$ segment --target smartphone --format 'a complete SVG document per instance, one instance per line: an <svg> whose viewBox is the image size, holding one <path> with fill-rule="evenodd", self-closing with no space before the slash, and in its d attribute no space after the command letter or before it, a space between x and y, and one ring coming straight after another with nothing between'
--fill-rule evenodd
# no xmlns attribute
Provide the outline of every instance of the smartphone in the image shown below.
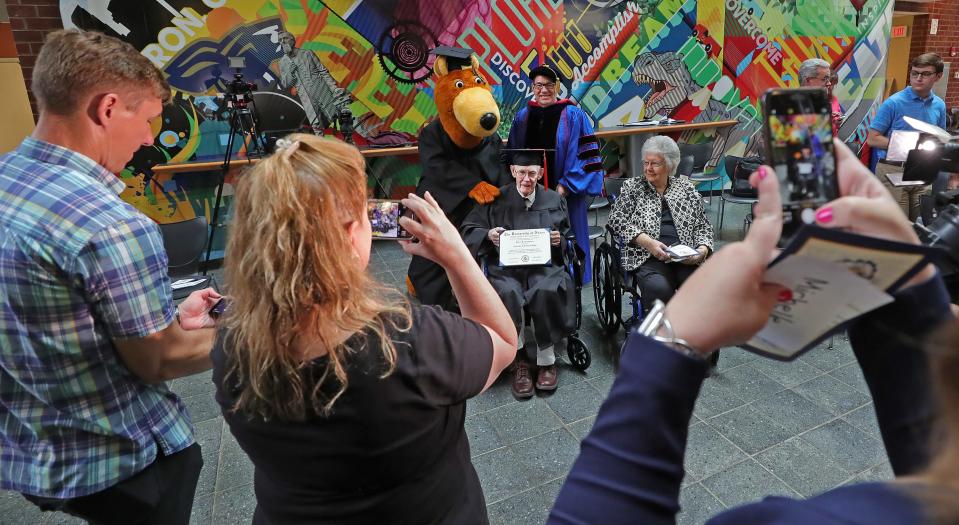
<svg viewBox="0 0 959 525"><path fill-rule="evenodd" d="M210 316L214 318L218 317L227 309L228 303L225 297L221 297L211 308L208 312Z"/></svg>
<svg viewBox="0 0 959 525"><path fill-rule="evenodd" d="M818 88L797 88L792 89L771 89L764 94L763 101L766 162L774 168L779 181L783 211L783 239L791 237L802 224L813 224L815 220L815 209L839 196L833 140L831 106L826 90Z"/></svg>
<svg viewBox="0 0 959 525"><path fill-rule="evenodd" d="M399 223L399 218L403 216L410 216L406 209L399 200L373 199L367 200L367 211L372 231L372 236L374 240L379 239L394 240L403 239L410 239L413 237L401 227Z"/></svg>

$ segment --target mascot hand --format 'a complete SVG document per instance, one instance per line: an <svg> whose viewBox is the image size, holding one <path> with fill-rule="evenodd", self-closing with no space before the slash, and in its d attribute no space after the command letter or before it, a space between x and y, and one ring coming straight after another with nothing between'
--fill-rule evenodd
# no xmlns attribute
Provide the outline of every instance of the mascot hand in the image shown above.
<svg viewBox="0 0 959 525"><path fill-rule="evenodd" d="M500 195L498 188L486 182L481 182L476 185L473 188L468 194L468 196L481 205L490 203Z"/></svg>

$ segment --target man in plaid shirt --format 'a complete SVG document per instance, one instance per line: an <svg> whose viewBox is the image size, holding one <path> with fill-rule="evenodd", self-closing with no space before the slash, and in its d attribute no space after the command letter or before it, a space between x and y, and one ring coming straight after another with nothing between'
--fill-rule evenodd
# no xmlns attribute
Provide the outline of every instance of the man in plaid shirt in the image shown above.
<svg viewBox="0 0 959 525"><path fill-rule="evenodd" d="M14 151L0 157L0 489L17 491L44 510L61 510L97 523L188 523L202 459L185 406L162 382L209 369L214 325L207 312L220 296L210 289L194 293L176 310L172 302L165 252L157 225L118 197L126 185L116 176L140 147L153 145L153 127L171 93L160 71L130 45L96 32L60 31L50 35L37 60L32 85L40 110L36 131Z"/></svg>

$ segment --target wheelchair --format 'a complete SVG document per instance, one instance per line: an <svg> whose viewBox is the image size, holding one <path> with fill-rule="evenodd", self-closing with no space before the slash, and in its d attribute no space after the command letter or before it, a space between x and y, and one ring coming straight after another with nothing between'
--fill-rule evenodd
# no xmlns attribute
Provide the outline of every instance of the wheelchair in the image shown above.
<svg viewBox="0 0 959 525"><path fill-rule="evenodd" d="M574 284L575 298L575 320L574 329L566 336L567 344L567 356L571 364L580 371L585 371L591 365L591 353L579 335L582 318L582 278L584 270L584 263L585 255L576 243L574 235L570 234L564 241L564 266L566 271L572 278ZM488 276L488 260L484 257L480 262L484 275ZM530 317L526 311L525 319L529 322Z"/></svg>
<svg viewBox="0 0 959 525"><path fill-rule="evenodd" d="M643 321L643 312L639 285L635 272L627 272L623 269L621 260L622 256L623 240L606 224L603 241L595 252L593 262L593 287L596 312L603 333L608 336L614 334L622 326L626 331ZM607 178L604 182L604 189L611 205L615 203L623 184L628 178ZM622 302L625 295L629 296L631 308L631 316L623 320ZM717 365L720 353L715 351L709 361L713 368Z"/></svg>
<svg viewBox="0 0 959 525"><path fill-rule="evenodd" d="M643 319L641 300L638 283L634 273L625 271L621 264L623 242L607 223L601 243L595 251L593 262L593 288L596 312L602 331L605 335L613 335L621 326L626 330ZM611 204L615 203L623 184L628 178L607 178L604 182L605 193ZM628 295L632 312L630 317L623 319L623 298Z"/></svg>

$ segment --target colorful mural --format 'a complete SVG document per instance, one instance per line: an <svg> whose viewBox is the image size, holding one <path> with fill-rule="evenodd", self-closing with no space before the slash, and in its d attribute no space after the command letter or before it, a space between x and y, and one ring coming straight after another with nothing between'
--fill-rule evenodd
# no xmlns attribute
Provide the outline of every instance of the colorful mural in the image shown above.
<svg viewBox="0 0 959 525"><path fill-rule="evenodd" d="M61 0L64 26L96 29L128 40L165 72L176 94L173 104L166 108L155 146L139 151L123 175L133 188L123 196L160 223L211 213L216 179L212 174L155 175L151 167L159 163L222 158L230 129L222 97L236 71L257 84L256 104L267 129L291 129L311 124L317 129L333 124L346 108L352 113L357 143L389 145L414 141L419 129L435 115L432 96L430 49L441 44L468 47L476 52L502 106L504 137L515 112L533 96L528 70L546 61L562 75L562 95L575 99L602 128L658 114L695 122L732 118L742 124L724 130L692 131L679 138L689 142L714 141L713 164L724 155L756 151L759 134L759 97L769 87L796 86L798 65L808 57L821 57L833 64L840 80L834 91L849 115L839 134L850 142L863 141L881 96L893 0L317 0L157 0L141 2L111 2L107 0ZM380 158L370 164L377 193L402 194L415 185L420 172L414 158ZM245 66L240 72L230 68L229 57L245 57ZM615 157L615 146L604 150Z"/></svg>

